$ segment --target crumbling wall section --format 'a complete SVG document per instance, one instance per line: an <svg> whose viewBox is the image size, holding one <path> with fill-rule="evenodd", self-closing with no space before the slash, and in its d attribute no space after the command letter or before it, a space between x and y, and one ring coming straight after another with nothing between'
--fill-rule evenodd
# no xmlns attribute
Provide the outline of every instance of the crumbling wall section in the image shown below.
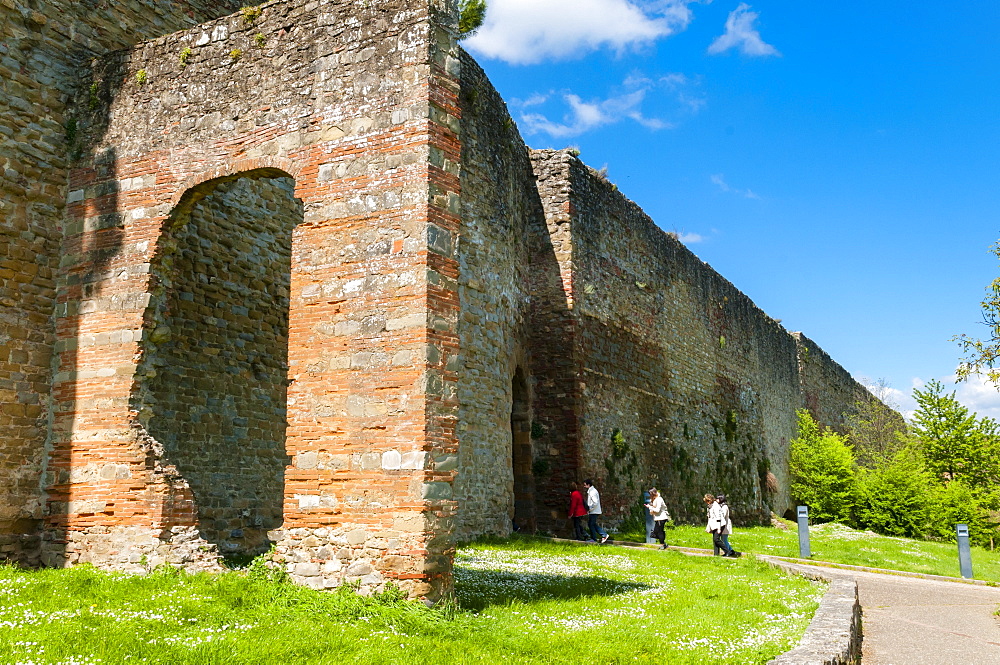
<svg viewBox="0 0 1000 665"><path fill-rule="evenodd" d="M189 0L168 2L136 0L108 3L91 0L3 0L0 4L0 248L0 530L0 558L35 564L39 556L39 529L45 508L42 493L52 350L55 339L52 320L60 231L67 191L67 167L78 146L78 129L66 101L89 79L80 67L95 56L237 10L242 3L237 0Z"/></svg>

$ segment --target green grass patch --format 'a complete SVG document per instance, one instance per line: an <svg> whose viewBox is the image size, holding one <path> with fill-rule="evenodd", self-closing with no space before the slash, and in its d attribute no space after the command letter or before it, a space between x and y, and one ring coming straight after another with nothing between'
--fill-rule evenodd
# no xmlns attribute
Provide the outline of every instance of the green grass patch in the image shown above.
<svg viewBox="0 0 1000 665"><path fill-rule="evenodd" d="M885 536L868 531L861 531L836 523L810 525L810 547L813 560L955 577L961 577L956 544ZM770 527L736 528L730 538L731 543L737 551L788 557L799 557L797 523L783 520L788 530ZM976 579L1000 583L1000 552L980 547L972 547L973 574ZM691 547L712 548L711 535L704 531L704 526L683 525L667 531L668 544ZM614 535L617 539L644 542L644 533L633 530Z"/></svg>
<svg viewBox="0 0 1000 665"><path fill-rule="evenodd" d="M158 572L145 576L103 573L89 567L31 572L0 565L0 662L75 665L98 663L230 664L243 663L582 663L764 663L798 642L825 588L822 584L783 574L752 558L730 561L685 556L680 553L508 540L481 542L461 548L456 558L456 599L433 610L402 598L398 591L365 598L348 589L319 593L259 573L259 567L213 575Z"/></svg>

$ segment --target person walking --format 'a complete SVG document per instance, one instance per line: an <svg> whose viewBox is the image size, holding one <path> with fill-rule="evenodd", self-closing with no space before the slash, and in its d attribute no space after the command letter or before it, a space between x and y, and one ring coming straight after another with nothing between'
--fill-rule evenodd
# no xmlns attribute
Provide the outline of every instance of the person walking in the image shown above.
<svg viewBox="0 0 1000 665"><path fill-rule="evenodd" d="M645 505L653 518L654 524L652 533L652 537L660 543L660 549L663 550L667 549L664 528L666 521L670 520L670 516L663 500L656 488L649 489L650 502Z"/></svg>
<svg viewBox="0 0 1000 665"><path fill-rule="evenodd" d="M582 494L577 483L573 483L571 487L569 515L573 522L574 534L575 540L584 541L588 540L583 525L584 519L588 513L584 503Z"/></svg>
<svg viewBox="0 0 1000 665"><path fill-rule="evenodd" d="M591 537L595 540L598 540L603 544L609 540L609 535L598 523L599 516L603 514L600 501L600 494L590 478L583 482L587 492L586 498L586 502L588 510L588 526Z"/></svg>
<svg viewBox="0 0 1000 665"><path fill-rule="evenodd" d="M707 507L707 519L706 532L712 533L714 555L719 557L720 551L725 552L722 542L721 534L722 526L722 511L714 495L710 494L705 494L703 500Z"/></svg>
<svg viewBox="0 0 1000 665"><path fill-rule="evenodd" d="M724 556L735 558L739 557L739 553L732 548L729 542L729 536L732 532L731 512L724 494L720 494L716 498L720 513L720 535L724 552Z"/></svg>

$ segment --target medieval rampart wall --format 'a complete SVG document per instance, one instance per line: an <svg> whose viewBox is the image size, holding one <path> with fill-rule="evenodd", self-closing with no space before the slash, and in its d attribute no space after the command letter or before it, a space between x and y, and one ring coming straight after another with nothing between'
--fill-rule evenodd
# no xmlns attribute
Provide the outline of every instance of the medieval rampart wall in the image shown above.
<svg viewBox="0 0 1000 665"><path fill-rule="evenodd" d="M765 518L770 507L782 511L788 502L787 445L795 433L795 409L807 404L801 387L796 339L731 284L658 226L611 184L566 152L538 151L535 165L541 182L561 179L569 186L549 196L563 198L570 213L573 311L577 323L576 340L580 389L579 393L581 474L594 477L605 492L606 509L613 517L631 510L649 484L661 487L673 514L683 520L699 520L704 510L700 498L704 492L729 493L739 517L748 522ZM862 388L822 352L813 352L802 380L823 407L816 414L824 424L837 424ZM769 497L765 484L768 470L778 478L778 495ZM560 209L554 200L545 209Z"/></svg>
<svg viewBox="0 0 1000 665"><path fill-rule="evenodd" d="M855 381L846 370L837 363L813 341L800 332L792 333L797 346L799 366L800 389L803 397L804 407L808 409L820 423L840 432L846 432L845 405L851 405L859 401L872 399L871 393Z"/></svg>
<svg viewBox="0 0 1000 665"><path fill-rule="evenodd" d="M569 298L570 246L568 218L553 200L553 192L565 191L565 179L536 179L533 152L526 148L502 100L477 63L465 53L462 62L462 184L463 226L459 245L462 367L459 385L459 437L461 449L456 487L460 503L457 534L462 538L486 533L507 534L514 528L526 531L557 531L564 526L569 485L578 480L577 399L573 320Z"/></svg>
<svg viewBox="0 0 1000 665"><path fill-rule="evenodd" d="M458 330L461 347L461 371L458 385L459 409L459 448L456 496L459 502L457 533L463 537L486 533L508 535L514 515L513 434L523 437L521 421L512 433L513 383L515 371L530 372L526 328L530 306L527 280L530 226L544 224L526 149L504 104L478 64L463 51L461 84L462 156L461 182L463 223L458 249L461 314Z"/></svg>
<svg viewBox="0 0 1000 665"><path fill-rule="evenodd" d="M38 557L38 529L43 515L42 482L53 338L52 318L61 221L65 207L69 157L78 148L76 127L66 101L90 80L80 67L95 56L237 10L242 3L237 0L188 0L180 1L130 0L111 3L86 0L3 0L0 4L0 255L0 476L0 559L9 558L31 563Z"/></svg>
<svg viewBox="0 0 1000 665"><path fill-rule="evenodd" d="M43 11L0 0L3 133L4 196L0 246L0 557L37 560L38 523L46 520L42 559L51 566L84 561L135 572L160 563L211 569L220 554L263 552L272 542L295 580L319 589L356 581L373 590L394 579L413 595L435 598L448 590L454 538L512 530L564 531L568 485L587 476L597 479L610 521L627 514L648 484L660 485L676 518L699 520L703 491L727 491L743 522L787 505L787 445L794 432L796 408L807 404L824 424L835 425L863 389L813 343L784 329L569 152L529 151L483 70L456 46L452 0L312 1L279 0L111 53L106 50L209 18L233 3L46 3ZM777 476L777 495L766 493L768 472Z"/></svg>

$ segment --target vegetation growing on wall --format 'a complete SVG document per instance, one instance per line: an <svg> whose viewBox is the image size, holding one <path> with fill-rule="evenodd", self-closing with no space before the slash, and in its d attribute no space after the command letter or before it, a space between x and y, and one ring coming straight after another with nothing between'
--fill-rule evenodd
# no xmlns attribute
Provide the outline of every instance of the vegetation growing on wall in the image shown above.
<svg viewBox="0 0 1000 665"><path fill-rule="evenodd" d="M463 39L470 37L476 33L483 23L486 15L487 5L485 0L459 0L459 33Z"/></svg>

